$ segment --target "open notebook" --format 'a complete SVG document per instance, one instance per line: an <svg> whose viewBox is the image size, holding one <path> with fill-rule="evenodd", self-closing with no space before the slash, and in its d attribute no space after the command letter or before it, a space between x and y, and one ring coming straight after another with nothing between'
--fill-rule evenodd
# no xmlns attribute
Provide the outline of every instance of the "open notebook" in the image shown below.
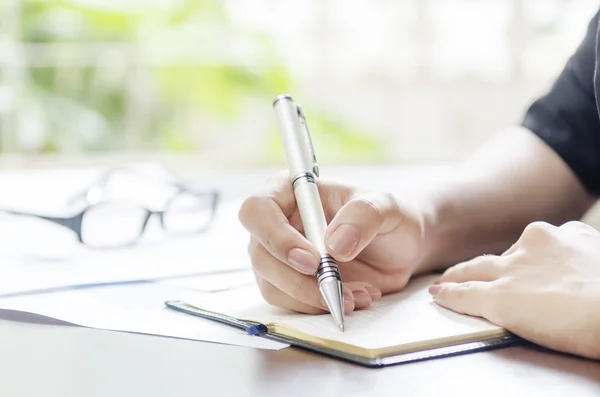
<svg viewBox="0 0 600 397"><path fill-rule="evenodd" d="M252 287L211 295L204 300L186 301L176 300L166 302L167 306L176 310L221 322L244 329L249 333L289 343L301 347L369 366L381 366L447 356L513 345L519 339L502 328L482 319L456 313L441 307L433 302L426 289L440 276L426 276L413 279L403 291L396 294L385 296L367 309L346 315L346 332L341 332L329 314L319 315L308 315L296 313L277 308L265 303L257 287Z"/></svg>

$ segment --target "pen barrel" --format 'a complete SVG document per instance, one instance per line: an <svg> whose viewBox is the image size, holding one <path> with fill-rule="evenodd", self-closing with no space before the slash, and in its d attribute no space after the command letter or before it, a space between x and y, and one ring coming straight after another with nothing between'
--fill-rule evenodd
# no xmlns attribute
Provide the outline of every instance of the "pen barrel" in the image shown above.
<svg viewBox="0 0 600 397"><path fill-rule="evenodd" d="M273 106L275 117L285 154L285 160L291 176L307 172L312 173L314 164L307 139L306 131L300 121L297 105L293 101L291 97L287 96L283 96L277 99Z"/></svg>
<svg viewBox="0 0 600 397"><path fill-rule="evenodd" d="M323 212L320 196L313 176L309 173L304 173L294 176L292 181L295 195L306 238L314 245L321 255L327 255L327 251L324 240L325 231L327 226L326 219Z"/></svg>
<svg viewBox="0 0 600 397"><path fill-rule="evenodd" d="M327 225L320 196L315 180L315 165L309 134L300 121L301 117L297 106L291 97L287 95L281 95L275 99L273 106L277 123L281 138L287 164L306 238L315 246L321 257L320 265L316 273L319 283L326 279L333 278L341 280L336 262L328 253L324 240L324 236Z"/></svg>
<svg viewBox="0 0 600 397"><path fill-rule="evenodd" d="M334 278L341 281L338 267L336 262L328 253L325 245L324 236L327 224L326 219L322 210L322 205L319 193L313 176L309 173L305 173L294 176L293 181L294 190L306 238L312 243L319 252L320 256L320 264L317 270L316 274L319 284L329 278Z"/></svg>

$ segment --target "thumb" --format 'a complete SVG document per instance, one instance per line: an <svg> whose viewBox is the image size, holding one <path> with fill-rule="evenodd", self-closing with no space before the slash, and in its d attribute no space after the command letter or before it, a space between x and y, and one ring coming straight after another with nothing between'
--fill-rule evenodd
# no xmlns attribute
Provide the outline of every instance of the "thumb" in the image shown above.
<svg viewBox="0 0 600 397"><path fill-rule="evenodd" d="M338 261L347 262L355 258L378 234L385 233L394 229L402 222L403 216L396 198L388 193L370 192L356 195L341 207L327 228L325 235L325 242L331 255Z"/></svg>

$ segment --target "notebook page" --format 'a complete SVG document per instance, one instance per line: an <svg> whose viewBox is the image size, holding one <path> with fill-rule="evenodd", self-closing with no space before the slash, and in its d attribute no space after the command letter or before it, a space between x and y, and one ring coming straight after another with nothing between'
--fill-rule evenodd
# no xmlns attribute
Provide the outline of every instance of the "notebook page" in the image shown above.
<svg viewBox="0 0 600 397"><path fill-rule="evenodd" d="M340 332L329 315L282 318L279 322L297 330L320 338L334 340L369 349L382 348L435 339L462 335L470 333L491 330L500 330L501 328L483 319L459 314L443 308L433 302L426 289L440 276L429 276L413 279L402 292L384 297L365 310L353 312L345 317L346 332Z"/></svg>
<svg viewBox="0 0 600 397"><path fill-rule="evenodd" d="M475 332L500 329L501 328L482 319L459 314L443 308L434 303L426 289L440 276L434 275L413 279L402 292L384 297L365 310L357 311L346 316L346 331L342 333L335 325L330 314L308 315L296 313L277 308L265 303L257 287L246 288L211 295L205 299L182 297L184 301L195 306L243 319L258 321L266 324L275 322L316 337L342 342L368 349L384 348L414 342L461 335Z"/></svg>

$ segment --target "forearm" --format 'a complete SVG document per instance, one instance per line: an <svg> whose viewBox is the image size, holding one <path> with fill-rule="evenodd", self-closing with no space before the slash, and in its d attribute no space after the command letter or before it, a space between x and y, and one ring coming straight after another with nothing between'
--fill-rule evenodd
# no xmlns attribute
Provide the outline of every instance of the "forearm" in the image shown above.
<svg viewBox="0 0 600 397"><path fill-rule="evenodd" d="M429 248L428 257L423 266L423 271L446 267L484 253L500 253L514 243L528 223L540 220L555 224L561 224L570 220L579 219L591 206L595 200L583 187L569 168L556 153L529 131L520 127L515 127L500 134L457 168L451 180L431 190L421 201L427 215L425 233Z"/></svg>

